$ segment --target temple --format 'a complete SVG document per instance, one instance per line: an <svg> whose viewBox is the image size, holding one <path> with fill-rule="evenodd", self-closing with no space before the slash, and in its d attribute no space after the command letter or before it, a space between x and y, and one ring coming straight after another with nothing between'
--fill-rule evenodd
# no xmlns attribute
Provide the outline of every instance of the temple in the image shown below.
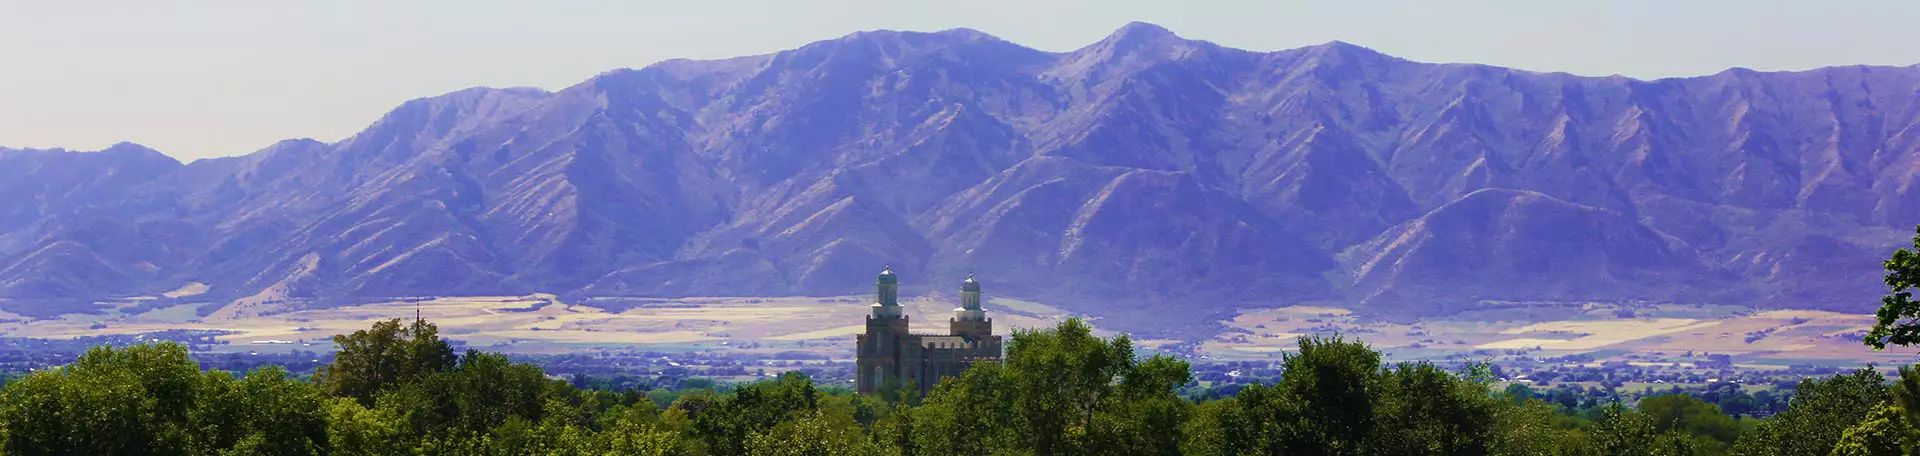
<svg viewBox="0 0 1920 456"><path fill-rule="evenodd" d="M979 282L970 275L961 285L961 305L949 321L949 334L912 334L909 329L909 320L898 301L898 279L889 267L882 271L876 281L876 299L866 320L866 331L857 338L857 392L874 393L891 380L903 385L911 383L924 395L944 377L959 375L977 361L1000 361L1002 354L1002 336L992 335L992 321L981 307L981 290Z"/></svg>

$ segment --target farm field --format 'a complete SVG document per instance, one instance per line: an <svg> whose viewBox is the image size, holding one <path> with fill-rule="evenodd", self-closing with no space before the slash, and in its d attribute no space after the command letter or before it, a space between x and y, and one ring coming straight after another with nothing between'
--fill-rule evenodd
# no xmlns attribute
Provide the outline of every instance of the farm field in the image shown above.
<svg viewBox="0 0 1920 456"><path fill-rule="evenodd" d="M666 351L712 349L775 351L812 351L830 355L851 355L854 335L863 332L870 299L866 296L754 298L596 299L582 303L566 303L550 295L423 298L261 315L215 312L206 318L195 315L199 305L183 304L135 312L138 302L107 305L99 314L68 314L55 319L33 319L0 314L0 336L50 338L143 334L171 330L226 331L216 339L227 343L227 348L264 351L327 348L331 336L365 328L375 321L394 318L411 319L418 315L438 325L443 336L498 351L528 353L556 353L595 348L635 348ZM1070 316L1067 312L1039 303L993 299L985 304L994 319L996 333L1007 334L1014 328L1050 326ZM909 297L902 300L913 319L916 332L945 332L953 303L933 297Z"/></svg>
<svg viewBox="0 0 1920 456"><path fill-rule="evenodd" d="M201 317L198 304L159 305L140 299L102 305L101 312L39 319L0 314L0 336L46 338L144 334L169 330L222 331L216 351L330 350L329 337L368 327L375 320L420 316L439 325L443 334L472 346L512 353L554 353L623 349L666 351L720 350L743 353L807 352L838 359L851 357L853 336L863 330L869 296L754 298L600 298L574 303L539 295L416 298L342 307L266 314L221 312ZM1872 322L1870 315L1788 310L1758 310L1725 306L1578 304L1527 305L1408 323L1366 319L1338 306L1299 306L1245 310L1200 340L1136 339L1148 351L1181 353L1205 360L1269 360L1295 348L1300 335L1338 335L1367 342L1395 360L1535 358L1586 355L1598 362L1621 361L1649 365L1691 362L1712 354L1726 354L1745 367L1758 368L1796 364L1855 365L1869 362L1891 365L1912 362L1914 350L1869 351L1857 341ZM1076 314L1038 302L993 297L986 303L997 333L1008 334L1014 329L1050 326ZM943 333L954 302L949 296L904 297L916 333Z"/></svg>
<svg viewBox="0 0 1920 456"><path fill-rule="evenodd" d="M1407 324L1359 319L1344 309L1305 306L1243 311L1229 322L1223 333L1200 344L1205 357L1222 360L1275 358L1296 346L1295 338L1306 334L1337 335L1365 341L1394 359L1407 360L1463 356L1476 359L1522 356L1545 358L1583 354L1594 357L1596 362L1615 360L1643 363L1689 362L1709 354L1725 354L1747 367L1761 368L1797 364L1858 365L1862 363L1903 364L1914 361L1917 350L1890 348L1876 353L1859 342L1873 323L1872 315L1796 310L1757 310L1728 307L1662 305L1625 307L1608 304L1564 304L1551 312L1506 313L1510 315L1553 315L1552 320L1505 319L1486 312Z"/></svg>

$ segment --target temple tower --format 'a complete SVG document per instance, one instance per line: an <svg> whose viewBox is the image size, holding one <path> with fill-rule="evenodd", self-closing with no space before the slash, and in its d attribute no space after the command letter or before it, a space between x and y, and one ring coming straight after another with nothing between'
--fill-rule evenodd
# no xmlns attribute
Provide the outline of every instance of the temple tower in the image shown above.
<svg viewBox="0 0 1920 456"><path fill-rule="evenodd" d="M958 376L977 362L999 362L1002 358L1002 338L992 334L992 324L982 309L980 283L970 275L961 285L961 307L955 309L949 334L914 334L909 331L909 320L899 302L898 279L889 267L876 278L875 300L866 319L865 332L856 336L856 390L861 393L875 393L886 385L914 386L919 394L926 394L944 378Z"/></svg>
<svg viewBox="0 0 1920 456"><path fill-rule="evenodd" d="M856 390L865 393L875 392L885 378L901 378L903 374L901 361L905 347L911 347L910 340L909 322L898 300L898 278L888 266L877 276L875 302L870 305L870 314L866 319L865 333L859 337L856 358Z"/></svg>
<svg viewBox="0 0 1920 456"><path fill-rule="evenodd" d="M986 317L984 310L981 305L981 298L982 294L980 284L970 273L967 278L963 281L960 294L962 303L961 307L954 309L954 316L950 321L950 334L958 336L966 336L972 338L984 338L991 335L992 321Z"/></svg>

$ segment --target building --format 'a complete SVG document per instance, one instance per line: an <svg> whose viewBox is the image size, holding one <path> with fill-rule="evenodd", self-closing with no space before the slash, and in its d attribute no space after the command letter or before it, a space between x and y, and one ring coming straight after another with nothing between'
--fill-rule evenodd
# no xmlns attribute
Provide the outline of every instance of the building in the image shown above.
<svg viewBox="0 0 1920 456"><path fill-rule="evenodd" d="M944 377L957 376L976 362L986 361L998 362L1002 356L1002 336L992 335L992 321L981 308L981 290L979 282L970 275L962 284L961 295L962 303L949 321L949 334L912 334L909 329L909 320L898 301L898 279L889 267L882 271L876 281L876 302L871 305L871 312L866 318L866 332L857 337L857 392L874 393L890 380L913 383L924 395Z"/></svg>

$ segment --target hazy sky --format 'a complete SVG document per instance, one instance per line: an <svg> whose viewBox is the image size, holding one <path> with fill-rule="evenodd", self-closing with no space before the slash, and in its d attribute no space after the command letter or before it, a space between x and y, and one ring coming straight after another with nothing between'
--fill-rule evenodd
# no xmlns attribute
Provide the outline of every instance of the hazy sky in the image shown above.
<svg viewBox="0 0 1920 456"><path fill-rule="evenodd" d="M248 153L283 138L308 137L332 142L353 134L402 101L474 86L532 86L557 90L609 69L642 66L667 58L714 58L766 53L869 29L938 30L965 26L1043 50L1066 51L1094 42L1130 20L1154 22L1184 36L1252 50L1272 50L1342 40L1419 61L1484 63L1535 70L1650 78L1707 74L1734 66L1779 71L1848 64L1910 65L1920 63L1920 2L1905 0L1776 1L1772 0L1409 1L989 0L802 1L798 0L630 2L596 1L170 1L0 0L0 146L93 149L132 140L184 159Z"/></svg>

